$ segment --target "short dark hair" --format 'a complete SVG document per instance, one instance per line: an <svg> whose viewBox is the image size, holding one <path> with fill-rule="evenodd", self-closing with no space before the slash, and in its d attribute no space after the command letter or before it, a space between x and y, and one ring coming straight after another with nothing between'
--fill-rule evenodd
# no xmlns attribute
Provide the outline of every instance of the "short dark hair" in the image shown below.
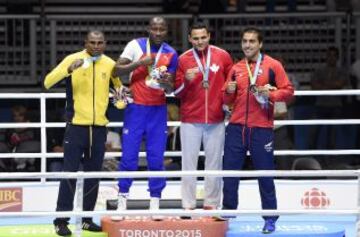
<svg viewBox="0 0 360 237"><path fill-rule="evenodd" d="M244 29L241 34L241 39L242 39L245 33L256 33L257 35L257 36L259 43L262 43L263 41L263 35L260 29L255 27L248 27Z"/></svg>
<svg viewBox="0 0 360 237"><path fill-rule="evenodd" d="M151 18L148 23L149 26L153 24L153 23L162 22L164 23L167 28L168 26L167 20L163 17L161 16L155 16Z"/></svg>
<svg viewBox="0 0 360 237"><path fill-rule="evenodd" d="M102 31L98 30L92 30L88 31L88 32L86 36L86 40L88 40L90 35L92 34L97 35L102 35L104 38L105 39L104 33Z"/></svg>
<svg viewBox="0 0 360 237"><path fill-rule="evenodd" d="M194 30L200 29L204 29L208 32L209 32L209 28L207 24L206 23L202 21L197 20L193 22L189 29L189 30L188 34L191 35L191 32Z"/></svg>

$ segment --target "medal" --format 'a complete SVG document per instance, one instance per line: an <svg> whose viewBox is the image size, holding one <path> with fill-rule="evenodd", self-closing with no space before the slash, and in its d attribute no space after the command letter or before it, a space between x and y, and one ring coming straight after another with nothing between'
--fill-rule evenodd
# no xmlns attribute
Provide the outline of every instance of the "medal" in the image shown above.
<svg viewBox="0 0 360 237"><path fill-rule="evenodd" d="M83 61L82 68L84 68L85 69L89 67L90 66L90 62L88 62L92 59L89 58L83 59L84 63Z"/></svg>
<svg viewBox="0 0 360 237"><path fill-rule="evenodd" d="M153 88L154 89L160 89L160 86L157 80L160 79L160 75L159 70L157 70L156 66L160 58L164 45L165 44L161 44L160 48L159 48L154 61L153 65L147 67L148 69L148 75L145 79L145 84L149 87ZM147 39L146 46L146 52L147 56L151 56L151 52L150 41L151 40Z"/></svg>
<svg viewBox="0 0 360 237"><path fill-rule="evenodd" d="M253 75L252 73L247 59L246 61L246 65L249 77L249 81L250 86L249 89L253 94L255 97L255 98L261 106L263 108L268 108L268 98L259 94L258 91L256 84L256 82L262 58L262 54L260 53L257 59L257 60L254 73Z"/></svg>
<svg viewBox="0 0 360 237"><path fill-rule="evenodd" d="M83 59L83 61L82 68L85 69L89 67L90 65L90 63L95 62L100 59L101 55L97 55L99 56L94 56L87 58Z"/></svg>
<svg viewBox="0 0 360 237"><path fill-rule="evenodd" d="M208 46L207 52L207 56L205 64L205 68L204 68L196 51L193 47L192 49L194 57L199 69L201 72L203 76L203 78L202 85L204 89L208 89L209 87L209 73L211 57L210 46Z"/></svg>
<svg viewBox="0 0 360 237"><path fill-rule="evenodd" d="M262 58L262 54L260 53L258 56L255 68L254 74L252 74L249 64L248 60L246 60L246 65L249 77L251 87L250 85L250 89L254 85L256 88L256 82L258 74L259 71Z"/></svg>
<svg viewBox="0 0 360 237"><path fill-rule="evenodd" d="M203 80L202 83L202 85L204 89L208 89L209 87L209 82L205 80Z"/></svg>
<svg viewBox="0 0 360 237"><path fill-rule="evenodd" d="M258 90L256 86L257 85L252 84L254 85L250 85L250 88L249 88L251 92L255 94L256 92L257 94Z"/></svg>

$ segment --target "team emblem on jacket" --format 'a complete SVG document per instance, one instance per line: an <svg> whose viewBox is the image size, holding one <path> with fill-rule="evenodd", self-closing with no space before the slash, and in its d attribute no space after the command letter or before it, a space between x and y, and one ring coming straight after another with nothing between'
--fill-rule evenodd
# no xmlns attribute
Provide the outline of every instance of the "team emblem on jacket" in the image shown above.
<svg viewBox="0 0 360 237"><path fill-rule="evenodd" d="M103 80L106 80L107 76L106 78L106 72L102 72L101 77Z"/></svg>
<svg viewBox="0 0 360 237"><path fill-rule="evenodd" d="M219 65L213 64L212 64L210 68L210 70L214 73L216 73L219 69Z"/></svg>

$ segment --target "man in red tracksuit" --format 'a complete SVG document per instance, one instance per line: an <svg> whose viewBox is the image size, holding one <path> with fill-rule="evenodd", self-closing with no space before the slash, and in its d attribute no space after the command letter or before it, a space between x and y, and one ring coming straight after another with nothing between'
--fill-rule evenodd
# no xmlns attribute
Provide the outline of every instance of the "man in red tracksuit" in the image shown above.
<svg viewBox="0 0 360 237"><path fill-rule="evenodd" d="M181 120L180 133L181 137L182 159L182 170L196 170L200 148L202 143L205 151L205 170L221 170L222 166L222 160L225 132L222 92L222 88L226 80L226 78L233 64L230 55L224 50L213 45L209 45L210 35L207 25L202 22L195 22L190 29L188 38L193 48L180 55L178 68L176 73L175 88L175 94L180 100L181 104L180 108ZM221 177L206 177L204 185L205 194L204 201L204 209L216 209L221 207ZM182 195L182 205L184 209L194 209L196 206L196 177L183 177L181 189Z"/></svg>
<svg viewBox="0 0 360 237"><path fill-rule="evenodd" d="M229 123L226 129L224 155L223 170L240 170L243 166L247 151L249 151L254 168L258 170L274 170L273 143L273 124L274 120L273 115L273 103L277 101L287 101L292 98L294 91L293 87L289 80L283 67L280 62L260 52L262 45L263 38L261 32L255 28L246 28L242 34L242 49L246 57L232 67L223 90L224 103L232 107L232 112ZM258 178L262 207L264 209L276 209L277 205L274 181L272 177L263 177ZM223 209L237 209L238 203L238 195L239 177L230 177L224 178L223 197ZM276 216L264 216L265 222L263 229L263 233L270 233L275 231L275 223L278 217Z"/></svg>

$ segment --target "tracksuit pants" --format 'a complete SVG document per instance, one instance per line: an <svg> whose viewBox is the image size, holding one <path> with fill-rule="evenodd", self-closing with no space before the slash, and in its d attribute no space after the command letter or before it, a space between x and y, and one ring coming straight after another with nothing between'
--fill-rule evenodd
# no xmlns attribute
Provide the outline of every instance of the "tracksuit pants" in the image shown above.
<svg viewBox="0 0 360 237"><path fill-rule="evenodd" d="M242 170L247 151L250 152L252 162L255 170L275 170L273 151L273 128L263 128L257 127L253 128L249 128L239 124L230 124L226 128L223 166L223 170ZM272 177L259 177L258 181L262 207L264 209L277 209L277 202L274 181ZM237 209L238 205L238 190L240 178L238 177L224 177L223 196L223 209ZM263 219L272 219L276 220L278 216L264 216Z"/></svg>
<svg viewBox="0 0 360 237"><path fill-rule="evenodd" d="M197 170L198 161L201 144L203 144L205 155L205 170L222 170L222 159L224 143L225 127L224 123L211 124L191 123L182 123L180 129L182 156L182 170L191 171ZM210 207L216 209L221 207L221 177L205 177L204 186L204 207ZM182 207L186 209L192 209L196 208L196 185L197 177L182 177L181 187L182 201Z"/></svg>
<svg viewBox="0 0 360 237"><path fill-rule="evenodd" d="M104 157L106 137L106 126L83 126L67 124L64 136L64 154L63 171L68 172L75 172L79 170L80 163L82 162L84 172L91 171L101 171L103 161ZM73 210L73 205L76 183L76 179L61 179L58 196L56 211L69 211ZM84 183L83 198L83 211L90 211L94 210L97 198L99 186L99 179L85 179ZM53 223L56 224L62 222L68 222L70 218L56 218ZM82 219L84 220L91 219L89 216Z"/></svg>
<svg viewBox="0 0 360 237"><path fill-rule="evenodd" d="M142 140L145 138L148 170L153 171L160 171L164 170L164 153L166 148L167 134L167 110L166 105L150 106L135 104L130 104L125 108L124 124L122 138L122 147L123 155L119 164L119 170L124 171L136 171L138 168L139 153ZM151 197L161 197L161 193L166 184L166 178L149 178L149 189ZM118 184L120 193L128 193L133 181L133 178L120 178Z"/></svg>

